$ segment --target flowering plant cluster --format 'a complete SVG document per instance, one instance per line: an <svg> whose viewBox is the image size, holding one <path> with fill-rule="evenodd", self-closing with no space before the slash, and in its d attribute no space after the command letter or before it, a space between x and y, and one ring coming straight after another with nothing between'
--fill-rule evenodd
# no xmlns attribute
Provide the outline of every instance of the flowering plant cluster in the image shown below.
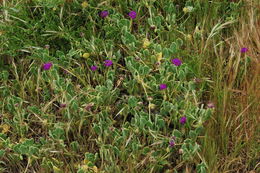
<svg viewBox="0 0 260 173"><path fill-rule="evenodd" d="M4 56L14 58L4 62L0 61L0 83L0 111L1 117L0 150L1 164L5 165L7 172L64 172L69 171L81 173L86 172L129 172L150 172L181 171L185 169L174 165L178 163L201 164L195 165L202 173L206 168L203 159L198 158L198 154L201 150L198 137L204 132L205 128L204 124L210 119L212 113L217 106L211 100L201 100L201 96L205 89L206 79L198 77L195 73L197 66L193 66L185 48L189 45L195 45L192 39L200 39L198 32L193 35L186 33L182 26L178 27L178 22L189 16L196 8L189 5L180 9L170 0L161 1L163 6L158 5L159 2L151 1L118 1L117 6L113 8L113 2L56 0L58 1L29 1L18 8L12 4L10 8L5 7L10 18L5 16L6 24L1 50L6 50ZM248 48L241 48L240 53L244 54L248 53ZM14 167L14 163L19 164L18 168ZM157 14L159 8L162 12Z"/></svg>

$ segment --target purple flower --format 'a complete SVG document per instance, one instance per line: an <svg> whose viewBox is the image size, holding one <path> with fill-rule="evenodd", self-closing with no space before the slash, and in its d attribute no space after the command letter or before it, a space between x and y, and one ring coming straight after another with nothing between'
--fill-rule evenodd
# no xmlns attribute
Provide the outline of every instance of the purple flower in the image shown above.
<svg viewBox="0 0 260 173"><path fill-rule="evenodd" d="M179 121L180 121L181 124L185 124L187 120L187 118L185 117L181 117Z"/></svg>
<svg viewBox="0 0 260 173"><path fill-rule="evenodd" d="M135 19L137 14L135 11L130 11L129 14L128 14L131 19Z"/></svg>
<svg viewBox="0 0 260 173"><path fill-rule="evenodd" d="M108 16L109 14L109 12L105 10L106 11L101 11L99 15L100 15L101 18L104 18Z"/></svg>
<svg viewBox="0 0 260 173"><path fill-rule="evenodd" d="M113 65L113 62L110 60L105 60L104 62L105 64L104 65L108 67L109 66Z"/></svg>
<svg viewBox="0 0 260 173"><path fill-rule="evenodd" d="M42 70L49 70L52 66L53 64L50 62L46 62L48 63L43 64L42 68L44 69Z"/></svg>
<svg viewBox="0 0 260 173"><path fill-rule="evenodd" d="M160 84L160 90L163 90L167 88L167 85L165 84Z"/></svg>
<svg viewBox="0 0 260 173"><path fill-rule="evenodd" d="M97 66L93 65L92 67L91 65L91 70L93 71L97 70Z"/></svg>
<svg viewBox="0 0 260 173"><path fill-rule="evenodd" d="M60 107L63 108L65 108L67 106L66 103L60 103Z"/></svg>
<svg viewBox="0 0 260 173"><path fill-rule="evenodd" d="M197 83L201 83L203 81L199 78L194 78L194 82Z"/></svg>
<svg viewBox="0 0 260 173"><path fill-rule="evenodd" d="M207 107L210 108L214 108L215 106L213 102L208 102Z"/></svg>
<svg viewBox="0 0 260 173"><path fill-rule="evenodd" d="M242 48L241 48L240 52L242 53L246 53L248 50L248 48L244 48L246 47Z"/></svg>
<svg viewBox="0 0 260 173"><path fill-rule="evenodd" d="M171 139L169 142L169 146L172 147L176 146L175 145L175 143L174 139Z"/></svg>
<svg viewBox="0 0 260 173"><path fill-rule="evenodd" d="M177 59L172 59L172 63L177 66L179 66L183 63L182 62L180 59L176 58Z"/></svg>

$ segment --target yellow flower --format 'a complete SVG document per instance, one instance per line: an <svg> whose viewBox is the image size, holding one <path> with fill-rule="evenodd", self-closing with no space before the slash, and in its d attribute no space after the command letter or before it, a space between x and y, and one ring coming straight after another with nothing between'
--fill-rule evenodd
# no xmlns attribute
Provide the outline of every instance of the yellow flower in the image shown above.
<svg viewBox="0 0 260 173"><path fill-rule="evenodd" d="M157 54L156 57L157 61L160 62L162 58L162 52L161 52Z"/></svg>
<svg viewBox="0 0 260 173"><path fill-rule="evenodd" d="M87 159L84 159L82 163L87 165L89 162Z"/></svg>
<svg viewBox="0 0 260 173"><path fill-rule="evenodd" d="M149 104L149 108L152 110L154 110L156 106L155 104Z"/></svg>
<svg viewBox="0 0 260 173"><path fill-rule="evenodd" d="M88 171L88 168L90 168L86 165L82 165L81 167L84 171Z"/></svg>
<svg viewBox="0 0 260 173"><path fill-rule="evenodd" d="M7 133L9 131L10 127L8 124L5 124L1 125L2 129L2 133Z"/></svg>
<svg viewBox="0 0 260 173"><path fill-rule="evenodd" d="M54 173L61 173L62 172L61 169L55 166L53 166L53 169Z"/></svg>
<svg viewBox="0 0 260 173"><path fill-rule="evenodd" d="M188 13L188 8L186 7L184 7L183 10L184 13Z"/></svg>
<svg viewBox="0 0 260 173"><path fill-rule="evenodd" d="M87 59L88 57L89 59L90 53L84 53L82 56L82 57Z"/></svg>
<svg viewBox="0 0 260 173"><path fill-rule="evenodd" d="M151 44L149 40L146 38L144 39L143 40L143 48L145 48L145 49Z"/></svg>
<svg viewBox="0 0 260 173"><path fill-rule="evenodd" d="M184 13L187 13L192 12L193 8L192 6L187 6L189 7L184 7L183 10Z"/></svg>
<svg viewBox="0 0 260 173"><path fill-rule="evenodd" d="M95 173L98 173L98 168L95 166L92 168Z"/></svg>
<svg viewBox="0 0 260 173"><path fill-rule="evenodd" d="M19 141L21 143L25 141L25 138L20 138Z"/></svg>
<svg viewBox="0 0 260 173"><path fill-rule="evenodd" d="M191 41L192 39L192 35L191 34L187 34L186 36L187 40Z"/></svg>
<svg viewBox="0 0 260 173"><path fill-rule="evenodd" d="M80 5L84 8L86 8L88 5L89 4L85 1Z"/></svg>

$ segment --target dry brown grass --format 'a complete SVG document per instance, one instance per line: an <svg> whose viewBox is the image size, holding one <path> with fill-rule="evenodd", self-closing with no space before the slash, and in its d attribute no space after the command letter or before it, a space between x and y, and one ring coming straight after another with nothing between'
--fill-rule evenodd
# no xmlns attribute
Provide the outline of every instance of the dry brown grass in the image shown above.
<svg viewBox="0 0 260 173"><path fill-rule="evenodd" d="M248 5L244 9L239 22L238 27L234 27L234 35L226 40L224 46L215 49L215 54L218 58L216 66L214 68L217 74L214 80L214 98L218 101L215 117L216 120L208 130L209 138L208 145L215 149L212 149L211 154L212 156L214 150L217 155L218 161L211 161L211 170L219 170L216 172L239 172L260 171L258 164L260 156L259 153L259 148L260 141L259 134L260 96L260 17L258 5L253 3L253 1L248 1ZM250 50L244 54L239 51L241 47L246 47Z"/></svg>

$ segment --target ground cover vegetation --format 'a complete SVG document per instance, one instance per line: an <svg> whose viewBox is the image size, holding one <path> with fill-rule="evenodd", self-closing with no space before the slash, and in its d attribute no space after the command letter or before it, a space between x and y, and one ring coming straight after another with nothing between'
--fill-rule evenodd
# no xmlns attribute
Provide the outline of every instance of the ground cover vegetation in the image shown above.
<svg viewBox="0 0 260 173"><path fill-rule="evenodd" d="M156 173L167 172L196 172L200 173L225 172L259 172L260 145L259 128L260 77L259 73L260 35L260 2L256 0L216 0L210 1L196 0L54 0L1 0L0 45L0 172L16 173L21 172L52 172L56 173L71 172L83 173L88 172L100 173L113 172L152 172Z"/></svg>

